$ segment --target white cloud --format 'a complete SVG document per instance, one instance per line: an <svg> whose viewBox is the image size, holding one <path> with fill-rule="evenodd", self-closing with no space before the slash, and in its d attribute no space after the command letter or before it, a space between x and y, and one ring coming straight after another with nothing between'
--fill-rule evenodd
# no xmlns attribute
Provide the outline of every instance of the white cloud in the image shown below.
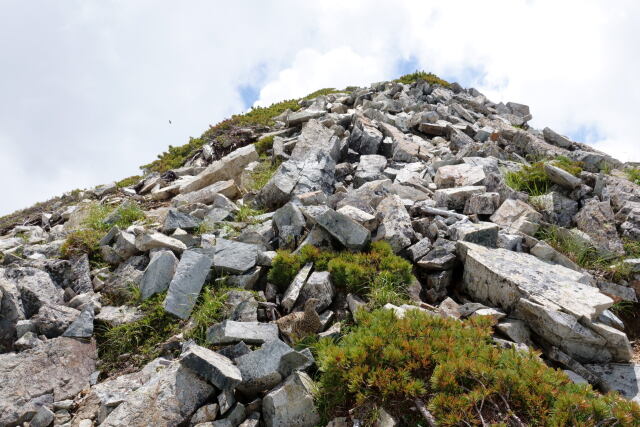
<svg viewBox="0 0 640 427"><path fill-rule="evenodd" d="M628 0L618 1L614 7L606 1L466 0L443 2L417 0L301 2L297 1L220 3L201 0L184 3L144 0L134 2L88 0L80 2L32 2L5 0L0 18L0 132L0 166L10 183L1 189L0 215L70 189L98 184L137 173L137 166L150 161L170 144L179 145L221 119L245 108L237 88L243 84L260 88L260 104L306 94L322 87L342 87L396 77L398 61L412 58L420 67L476 87L495 100L513 100L531 105L535 126L549 126L567 135L591 128L601 137L594 146L625 159L640 160L635 122L640 102L640 86L636 84L640 63L634 41L640 39L640 4Z"/></svg>

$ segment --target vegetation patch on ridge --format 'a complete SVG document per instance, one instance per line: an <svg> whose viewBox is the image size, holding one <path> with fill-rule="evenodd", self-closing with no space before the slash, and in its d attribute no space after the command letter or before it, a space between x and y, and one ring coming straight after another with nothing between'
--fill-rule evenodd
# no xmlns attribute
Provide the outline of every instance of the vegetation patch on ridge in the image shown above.
<svg viewBox="0 0 640 427"><path fill-rule="evenodd" d="M551 190L553 183L549 178L544 168L544 164L548 162L576 176L582 171L580 163L571 160L563 156L559 156L551 161L538 161L529 165L523 165L519 171L510 171L505 174L505 183L514 190L524 192L532 196L538 196L546 194Z"/></svg>
<svg viewBox="0 0 640 427"><path fill-rule="evenodd" d="M451 84L447 81L443 79L432 73L428 73L424 71L420 71L416 70L415 72L404 75L394 81L399 82L405 84L410 84L414 83L418 81L425 81L430 84L435 84L440 85L444 87L450 87Z"/></svg>
<svg viewBox="0 0 640 427"><path fill-rule="evenodd" d="M474 318L463 322L439 317L411 309L403 319L397 319L391 310L378 310L371 313L359 312L357 325L337 343L327 339L320 341L315 347L320 374L316 401L325 423L335 416L345 416L348 412L368 425L374 425L378 410L382 408L403 421L402 425L427 425L420 414L411 410L418 402L422 403L441 426L492 425L603 426L608 425L633 426L640 417L640 406L613 393L602 395L594 391L590 385L574 384L562 371L549 368L533 353L499 348L491 343L492 330L489 319Z"/></svg>

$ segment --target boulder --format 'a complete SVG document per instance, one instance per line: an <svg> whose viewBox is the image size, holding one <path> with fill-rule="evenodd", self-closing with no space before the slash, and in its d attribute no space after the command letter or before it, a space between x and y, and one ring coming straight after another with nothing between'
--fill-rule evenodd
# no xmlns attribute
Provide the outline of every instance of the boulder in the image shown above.
<svg viewBox="0 0 640 427"><path fill-rule="evenodd" d="M363 226L370 231L374 232L378 225L378 220L375 216L355 207L347 205L337 209L338 213L345 215Z"/></svg>
<svg viewBox="0 0 640 427"><path fill-rule="evenodd" d="M144 252L154 249L168 249L180 253L187 249L186 245L182 242L176 239L157 232L145 232L147 233L142 233L136 236L135 243L136 248L141 251Z"/></svg>
<svg viewBox="0 0 640 427"><path fill-rule="evenodd" d="M271 323L249 322L241 322L227 320L212 326L207 330L206 341L214 345L233 344L242 341L248 344L260 344L278 339L278 328L276 324Z"/></svg>
<svg viewBox="0 0 640 427"><path fill-rule="evenodd" d="M235 361L242 375L243 381L238 387L238 390L248 395L254 395L260 392L268 390L280 383L282 380L282 375L280 372L281 359L286 355L296 351L280 340L272 340L263 344L261 348L245 355L238 357Z"/></svg>
<svg viewBox="0 0 640 427"><path fill-rule="evenodd" d="M141 293L142 299L146 299L157 293L161 293L168 289L175 272L178 264L178 260L171 250L159 250L151 255L151 259L145 271L139 286Z"/></svg>
<svg viewBox="0 0 640 427"><path fill-rule="evenodd" d="M211 267L213 259L210 254L206 253L198 252L194 250L188 250L183 253L173 278L170 283L168 292L164 302L164 307L166 311L175 315L184 320L189 317L199 295Z"/></svg>
<svg viewBox="0 0 640 427"><path fill-rule="evenodd" d="M349 148L362 155L370 155L377 154L383 138L382 133L376 129L370 120L360 114L356 113L353 119L353 125L351 133L348 140Z"/></svg>
<svg viewBox="0 0 640 427"><path fill-rule="evenodd" d="M548 127L544 127L543 132L544 140L549 143L557 146L563 148L568 148L572 146L573 142L566 137L557 133Z"/></svg>
<svg viewBox="0 0 640 427"><path fill-rule="evenodd" d="M214 162L196 176L194 179L180 187L180 193L183 194L193 192L204 188L219 181L232 180L239 176L245 167L250 163L257 160L259 156L253 144L239 148L229 154Z"/></svg>
<svg viewBox="0 0 640 427"><path fill-rule="evenodd" d="M100 312L96 315L95 320L105 323L111 326L116 326L135 321L143 317L143 313L138 308L125 305L121 306L105 306L101 308Z"/></svg>
<svg viewBox="0 0 640 427"><path fill-rule="evenodd" d="M561 186L570 190L574 189L578 187L582 184L581 180L565 170L553 165L550 163L544 163L544 171L551 181Z"/></svg>
<svg viewBox="0 0 640 427"><path fill-rule="evenodd" d="M542 215L525 202L517 199L506 199L494 214L490 217L491 221L503 227L509 232L518 231L530 235L535 234L539 227L539 223L542 218Z"/></svg>
<svg viewBox="0 0 640 427"><path fill-rule="evenodd" d="M262 405L262 411L266 427L286 427L290 426L305 427L312 427L316 425L320 422L320 417L314 403L313 392L314 386L313 382L309 376L302 372L296 372L289 376L282 385L272 391L264 397Z"/></svg>
<svg viewBox="0 0 640 427"><path fill-rule="evenodd" d="M324 311L333 302L333 298L335 295L335 289L331 281L329 272L325 271L314 271L308 278L304 284L298 298L296 306L302 308L307 300L313 298L319 300L315 309L319 312Z"/></svg>
<svg viewBox="0 0 640 427"><path fill-rule="evenodd" d="M602 312L613 304L613 300L599 292L597 288L588 285L588 277L583 274L559 265L550 265L530 255L501 249L491 249L472 243L458 241L458 250L464 260L463 290L476 300L494 307L499 307L508 312L515 311L539 336L557 346L572 357L582 362L591 360L600 362L616 359L628 359L631 355L629 343L624 334L618 335L606 329L604 325L596 323Z"/></svg>
<svg viewBox="0 0 640 427"><path fill-rule="evenodd" d="M609 201L600 202L594 198L586 201L582 209L575 215L574 219L579 229L587 234L600 252L605 254L624 255L625 251L622 242L617 233L614 216Z"/></svg>
<svg viewBox="0 0 640 427"><path fill-rule="evenodd" d="M384 156L373 154L365 155L360 156L360 159L354 175L354 187L357 188L367 182L379 180L385 178L383 172L387 165L387 160Z"/></svg>
<svg viewBox="0 0 640 427"><path fill-rule="evenodd" d="M636 402L640 404L640 364L634 363L627 364L619 363L612 363L608 364L591 364L584 366L590 371L599 377L602 381L607 390L611 390L619 392L625 398Z"/></svg>
<svg viewBox="0 0 640 427"><path fill-rule="evenodd" d="M437 171L434 178L434 183L440 188L447 188L483 185L485 178L484 168L480 166L476 166L465 163L457 165L451 165L441 166Z"/></svg>
<svg viewBox="0 0 640 427"><path fill-rule="evenodd" d="M279 246L281 249L297 247L298 239L302 236L304 228L306 224L305 218L300 208L292 203L290 202L277 210L276 211L272 219L272 224L278 235L279 242Z"/></svg>
<svg viewBox="0 0 640 427"><path fill-rule="evenodd" d="M376 240L385 240L390 244L394 252L397 253L410 246L415 236L410 217L400 197L396 195L389 195L378 204L376 213L379 223Z"/></svg>
<svg viewBox="0 0 640 427"><path fill-rule="evenodd" d="M66 337L83 338L89 338L93 335L94 325L94 309L92 305L89 305L83 309L77 317L67 328L62 335Z"/></svg>
<svg viewBox="0 0 640 427"><path fill-rule="evenodd" d="M238 368L226 357L206 348L192 344L181 357L181 361L182 365L192 370L200 377L206 380L221 390L234 389L238 384L242 382L242 377Z"/></svg>
<svg viewBox="0 0 640 427"><path fill-rule="evenodd" d="M32 319L33 322L39 334L44 335L48 338L52 338L60 336L78 317L81 312L73 308L57 304L47 304L42 306L36 315Z"/></svg>
<svg viewBox="0 0 640 427"><path fill-rule="evenodd" d="M461 221L450 227L451 236L452 240L466 241L479 244L488 247L495 248L497 245L499 226L489 222L480 222L476 223Z"/></svg>
<svg viewBox="0 0 640 427"><path fill-rule="evenodd" d="M370 231L347 216L330 209L326 211L317 218L317 224L339 242L344 247L351 250L363 250L369 245L371 237Z"/></svg>
<svg viewBox="0 0 640 427"><path fill-rule="evenodd" d="M49 405L56 401L74 398L79 392L88 387L91 374L95 371L95 362L97 358L95 343L78 341L72 338L58 337L44 342L32 349L17 353L0 354L0 425L18 425L31 419L42 405Z"/></svg>
<svg viewBox="0 0 640 427"><path fill-rule="evenodd" d="M578 211L578 202L566 197L559 193L554 191L547 194L533 197L530 197L530 203L538 209L542 214L544 221L564 227L570 227L574 216Z"/></svg>
<svg viewBox="0 0 640 427"><path fill-rule="evenodd" d="M223 239L217 239L214 249L213 265L216 271L220 273L235 274L241 274L253 268L256 264L258 250L256 245Z"/></svg>
<svg viewBox="0 0 640 427"><path fill-rule="evenodd" d="M441 189L435 190L435 197L436 205L439 206L454 210L463 210L468 199L475 194L481 194L486 192L486 187L482 186L466 186L462 187Z"/></svg>
<svg viewBox="0 0 640 427"><path fill-rule="evenodd" d="M106 427L120 427L124 426L139 427L151 425L180 425L186 423L195 411L207 401L214 391L214 387L199 377L196 373L182 365L179 361L173 361L168 366L159 368L155 374L144 384L127 395L126 399L113 410L100 425Z"/></svg>
<svg viewBox="0 0 640 427"><path fill-rule="evenodd" d="M289 286L287 288L283 296L281 304L286 312L290 312L296 302L313 266L313 263L308 263L302 268L300 270L296 275Z"/></svg>
<svg viewBox="0 0 640 427"><path fill-rule="evenodd" d="M187 231L192 231L196 229L200 225L201 220L190 215L184 213L174 208L170 208L168 211L163 224L162 231L163 233L168 234L172 233L178 229L181 229Z"/></svg>
<svg viewBox="0 0 640 427"><path fill-rule="evenodd" d="M200 203L207 205L214 203L218 196L222 195L228 198L234 198L238 195L239 190L233 179L223 181L219 181L200 189L199 190L178 195L172 199L172 204L175 206L186 205Z"/></svg>
<svg viewBox="0 0 640 427"><path fill-rule="evenodd" d="M466 202L464 210L464 214L469 215L473 214L480 215L489 215L493 214L500 204L500 195L495 192L489 192L487 193L473 194Z"/></svg>

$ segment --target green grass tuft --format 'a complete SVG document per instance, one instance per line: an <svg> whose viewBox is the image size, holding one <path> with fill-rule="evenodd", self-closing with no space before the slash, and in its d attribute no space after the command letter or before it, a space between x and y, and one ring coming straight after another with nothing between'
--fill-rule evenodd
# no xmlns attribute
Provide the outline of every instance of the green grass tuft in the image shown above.
<svg viewBox="0 0 640 427"><path fill-rule="evenodd" d="M640 185L640 168L630 168L625 171L625 172L629 180L634 183L638 185Z"/></svg>
<svg viewBox="0 0 640 427"><path fill-rule="evenodd" d="M259 164L252 172L250 176L250 183L247 189L253 191L259 191L266 185L277 170L281 163L280 161L272 162L270 158L265 157L261 157L261 160Z"/></svg>
<svg viewBox="0 0 640 427"><path fill-rule="evenodd" d="M546 194L551 190L553 183L549 178L544 168L545 160L539 160L528 166L524 164L521 169L517 171L510 171L505 174L505 183L514 190L525 192L531 196L538 196ZM581 164L563 156L559 156L554 159L546 161L576 176L582 171Z"/></svg>
<svg viewBox="0 0 640 427"><path fill-rule="evenodd" d="M265 156L269 150L271 150L273 147L274 136L269 136L259 139L255 144L255 148L259 155L261 156Z"/></svg>
<svg viewBox="0 0 640 427"><path fill-rule="evenodd" d="M235 214L235 220L239 222L251 223L255 223L254 217L266 213L262 210L253 208L247 204L243 204L239 206L239 210Z"/></svg>
<svg viewBox="0 0 640 427"><path fill-rule="evenodd" d="M121 180L116 183L116 187L119 188L130 187L136 185L142 178L141 176L137 175L133 176L131 176L127 178Z"/></svg>
<svg viewBox="0 0 640 427"><path fill-rule="evenodd" d="M186 337L194 340L198 345L206 345L206 331L212 325L221 321L229 290L228 288L219 288L217 289L212 286L205 286L200 294L193 312L191 318L195 325L186 335Z"/></svg>
<svg viewBox="0 0 640 427"><path fill-rule="evenodd" d="M138 368L161 355L161 344L180 331L181 320L164 310L163 303L166 293L155 295L141 303L140 308L143 313L143 317L133 322L111 327L103 325L97 327L95 333L98 349L98 354L102 364L101 369L106 375L128 368ZM122 357L125 353L128 357Z"/></svg>
<svg viewBox="0 0 640 427"><path fill-rule="evenodd" d="M401 419L401 425L426 425L413 409L416 399L422 400L441 426L479 425L542 425L563 426L573 425L596 426L605 421L623 426L634 426L640 418L640 406L613 393L601 396L588 385L572 383L563 371L550 368L533 353L499 348L491 344L492 329L488 319L473 319L463 322L431 315L416 310L410 311L404 319L397 319L391 311L380 310L370 313L361 312L358 324L338 342L322 340L314 346L320 371L316 401L323 418L323 425L334 416L344 416L348 411L367 425L373 425L378 410L382 408Z"/></svg>

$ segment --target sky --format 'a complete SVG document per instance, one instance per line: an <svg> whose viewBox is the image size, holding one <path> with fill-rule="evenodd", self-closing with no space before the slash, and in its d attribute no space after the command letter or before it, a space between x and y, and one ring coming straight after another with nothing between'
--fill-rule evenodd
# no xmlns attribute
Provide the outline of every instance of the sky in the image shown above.
<svg viewBox="0 0 640 427"><path fill-rule="evenodd" d="M640 143L636 125L640 111L640 49L640 1L624 1L449 0L335 1L310 2L295 0L224 2L220 1L116 0L0 0L0 172L4 180L0 188L0 216L77 188L87 188L140 173L139 166L150 162L170 145L181 145L222 119L251 107L302 96L324 87L364 86L420 69L480 90L494 102L511 101L529 104L534 118L529 124L540 129L546 126L626 161L640 161Z"/></svg>

